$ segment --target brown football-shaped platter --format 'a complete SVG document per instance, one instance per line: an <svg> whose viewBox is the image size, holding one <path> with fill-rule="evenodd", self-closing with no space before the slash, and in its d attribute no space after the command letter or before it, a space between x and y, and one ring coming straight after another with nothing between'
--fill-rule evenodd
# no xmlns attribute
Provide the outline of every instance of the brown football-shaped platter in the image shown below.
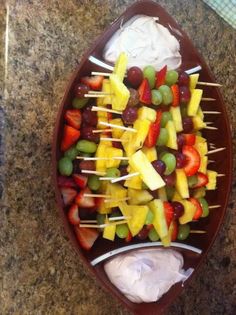
<svg viewBox="0 0 236 315"><path fill-rule="evenodd" d="M60 148L62 137L65 111L70 108L73 97L73 88L80 78L87 75L91 75L92 71L104 71L104 68L98 66L89 61L89 56L93 56L103 61L103 51L107 42L111 37L119 28L122 21L124 23L137 14L141 14L159 18L159 23L166 27L177 38L180 43L180 52L182 56L182 64L181 69L186 70L194 67L198 65L202 67L200 74L201 81L210 82L214 82L214 78L204 60L193 45L191 41L174 20L160 5L150 1L139 1L131 6L117 19L104 32L95 42L84 56L69 82L59 109L55 126L52 151L53 181L57 203L63 222L65 230L78 254L78 259L81 259L100 284L134 314L161 314L177 297L191 280L193 276L198 272L199 267L213 243L221 225L226 211L231 186L232 170L232 152L231 133L230 126L223 100L218 88L207 86L203 87L205 97L215 98L216 102L202 102L201 105L204 110L214 110L222 113L219 115L211 115L210 119L218 130L208 130L204 129L203 134L207 141L215 144L217 148L225 147L225 150L217 153L214 156L215 163L211 165L211 169L226 175L218 180L216 190L207 192L206 198L209 204L214 204L221 205L221 207L210 212L209 216L191 224L191 228L198 230L204 230L208 232L197 236L192 233L184 243L190 246L200 249L201 253L173 246L177 250L183 254L185 268L190 267L194 269L193 273L183 286L179 283L175 285L158 301L154 303L146 303L136 304L131 302L113 286L105 274L103 266L104 260L95 265L90 262L104 254L132 244L140 243L140 241L133 239L131 243L127 244L123 241L119 241L112 242L99 237L92 248L88 251L84 250L80 245L76 237L73 226L68 221L66 212L58 185L58 175L57 164L62 155Z"/></svg>

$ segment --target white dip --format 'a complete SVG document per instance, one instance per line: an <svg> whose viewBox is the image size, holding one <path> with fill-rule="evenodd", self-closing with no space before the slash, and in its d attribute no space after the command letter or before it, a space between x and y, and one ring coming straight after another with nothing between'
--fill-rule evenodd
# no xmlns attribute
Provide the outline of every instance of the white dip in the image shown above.
<svg viewBox="0 0 236 315"><path fill-rule="evenodd" d="M153 65L158 72L163 66L167 65L168 69L177 69L181 64L180 46L178 40L171 34L167 28L156 22L158 18L142 15L136 15L124 24L112 37L105 46L104 53L104 60L114 63L117 59L121 52L126 52L128 55L128 67L137 66L143 69L146 65Z"/></svg>
<svg viewBox="0 0 236 315"><path fill-rule="evenodd" d="M107 262L104 267L106 273L111 282L131 301L137 303L148 302L152 302L156 301L176 283L181 281L185 281L193 271L193 269L189 269L185 272L183 269L183 256L178 252L171 249L142 249L119 255Z"/></svg>

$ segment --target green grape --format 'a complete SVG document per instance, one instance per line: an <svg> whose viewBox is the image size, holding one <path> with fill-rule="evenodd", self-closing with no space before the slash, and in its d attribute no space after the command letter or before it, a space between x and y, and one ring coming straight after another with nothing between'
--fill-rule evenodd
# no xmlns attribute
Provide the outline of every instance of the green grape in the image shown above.
<svg viewBox="0 0 236 315"><path fill-rule="evenodd" d="M155 228L153 228L149 231L148 235L149 239L153 242L158 241L159 240L159 236L156 231Z"/></svg>
<svg viewBox="0 0 236 315"><path fill-rule="evenodd" d="M79 151L86 153L92 153L96 152L97 148L96 142L95 144L94 142L87 140L79 140L76 145L76 149Z"/></svg>
<svg viewBox="0 0 236 315"><path fill-rule="evenodd" d="M169 175L175 170L176 166L176 159L174 155L175 154L169 153L165 153L160 159L165 163L166 167L166 169L164 173L165 175Z"/></svg>
<svg viewBox="0 0 236 315"><path fill-rule="evenodd" d="M187 177L188 182L188 186L191 188L193 188L198 182L197 176L195 175Z"/></svg>
<svg viewBox="0 0 236 315"><path fill-rule="evenodd" d="M79 152L76 148L76 146L72 146L71 148L66 151L65 150L64 156L67 157L73 161L79 154Z"/></svg>
<svg viewBox="0 0 236 315"><path fill-rule="evenodd" d="M117 225L116 228L116 234L118 237L123 239L127 237L129 233L129 229L127 224L119 224L121 225Z"/></svg>
<svg viewBox="0 0 236 315"><path fill-rule="evenodd" d="M169 120L172 120L172 116L170 112L167 111L162 113L161 122L161 127L164 128Z"/></svg>
<svg viewBox="0 0 236 315"><path fill-rule="evenodd" d="M105 216L106 218L105 214L102 214L98 213L96 217L96 218L98 225L104 224L105 222Z"/></svg>
<svg viewBox="0 0 236 315"><path fill-rule="evenodd" d="M167 186L165 187L166 191L167 197L168 200L172 200L173 197L175 192L175 188L171 186Z"/></svg>
<svg viewBox="0 0 236 315"><path fill-rule="evenodd" d="M178 233L177 238L179 240L184 240L189 236L190 230L190 226L187 224L183 224L185 225L179 225Z"/></svg>
<svg viewBox="0 0 236 315"><path fill-rule="evenodd" d="M158 90L161 92L162 96L162 104L165 105L170 105L172 103L173 99L173 95L171 90L169 86L165 85L161 85L163 86L160 86Z"/></svg>
<svg viewBox="0 0 236 315"><path fill-rule="evenodd" d="M60 159L58 163L58 168L61 175L66 176L70 176L72 174L73 170L73 165L71 159L67 157L64 157Z"/></svg>
<svg viewBox="0 0 236 315"><path fill-rule="evenodd" d="M196 136L202 137L202 132L200 131L196 131Z"/></svg>
<svg viewBox="0 0 236 315"><path fill-rule="evenodd" d="M151 89L153 89L155 86L156 76L156 72L154 67L149 65L150 66L146 66L143 70L143 76L145 79L146 77L148 81Z"/></svg>
<svg viewBox="0 0 236 315"><path fill-rule="evenodd" d="M72 107L78 109L83 108L87 103L89 99L90 98L74 98L72 101Z"/></svg>
<svg viewBox="0 0 236 315"><path fill-rule="evenodd" d="M161 92L155 89L154 88L151 92L152 96L152 104L156 105L160 105L162 102L162 94L160 93Z"/></svg>
<svg viewBox="0 0 236 315"><path fill-rule="evenodd" d="M165 128L161 128L160 131L160 133L156 143L157 146L162 146L166 145L167 142L169 137L168 134L167 130Z"/></svg>
<svg viewBox="0 0 236 315"><path fill-rule="evenodd" d="M88 186L91 190L96 191L100 188L101 184L101 181L99 180L99 176L93 174L89 176L88 179Z"/></svg>
<svg viewBox="0 0 236 315"><path fill-rule="evenodd" d="M108 177L115 178L120 177L120 170L118 168L112 167L113 168L108 168L106 172L106 177Z"/></svg>
<svg viewBox="0 0 236 315"><path fill-rule="evenodd" d="M178 72L174 70L170 70L168 71L167 71L165 79L165 83L170 86L174 85L178 80Z"/></svg>
<svg viewBox="0 0 236 315"><path fill-rule="evenodd" d="M201 197L202 198L198 198L198 202L199 201L201 205L203 210L202 217L207 217L209 214L209 208L208 203L205 198Z"/></svg>
<svg viewBox="0 0 236 315"><path fill-rule="evenodd" d="M153 212L149 209L147 214L145 224L147 225L152 224L154 217L154 216Z"/></svg>

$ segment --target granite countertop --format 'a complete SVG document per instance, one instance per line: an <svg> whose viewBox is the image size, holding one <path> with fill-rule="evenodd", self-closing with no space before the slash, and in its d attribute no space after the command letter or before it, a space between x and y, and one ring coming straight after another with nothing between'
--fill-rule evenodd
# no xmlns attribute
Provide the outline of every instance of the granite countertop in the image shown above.
<svg viewBox="0 0 236 315"><path fill-rule="evenodd" d="M73 249L66 236L55 204L53 188L51 184L51 139L57 111L67 83L82 55L98 35L129 5L135 1L123 0L98 0L92 1L66 0L44 1L28 0L23 1L9 0L0 9L0 30L2 38L5 38L5 29L8 28L7 37L0 43L0 86L1 90L0 109L0 204L1 212L0 231L0 313L4 315L17 314L80 314L124 315L128 313L124 308L104 292L90 276ZM236 179L234 178L232 194L224 224L208 256L196 278L169 310L168 315L185 314L222 314L233 315L236 311L236 218L235 213ZM236 126L235 79L236 68L235 59L236 32L200 0L162 0L158 2L173 16L187 33L205 58L217 81L224 84L222 91L232 125ZM236 145L235 131L233 130L233 140Z"/></svg>

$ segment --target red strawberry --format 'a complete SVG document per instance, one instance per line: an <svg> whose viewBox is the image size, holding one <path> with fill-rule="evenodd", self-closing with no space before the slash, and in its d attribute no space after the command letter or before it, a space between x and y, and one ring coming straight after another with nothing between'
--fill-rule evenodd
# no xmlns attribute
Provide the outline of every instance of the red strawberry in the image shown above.
<svg viewBox="0 0 236 315"><path fill-rule="evenodd" d="M170 225L170 228L169 228L171 232L171 241L175 241L177 239L178 233L178 225L176 221L174 220L173 220Z"/></svg>
<svg viewBox="0 0 236 315"><path fill-rule="evenodd" d="M189 198L189 200L193 205L194 203L194 205L196 209L196 211L194 215L193 220L198 220L202 215L203 211L202 207L200 203L197 199L192 197L193 198Z"/></svg>
<svg viewBox="0 0 236 315"><path fill-rule="evenodd" d="M140 103L141 102L145 104L149 104L147 105L151 104L151 91L148 80L145 77L142 82L138 90L139 94Z"/></svg>
<svg viewBox="0 0 236 315"><path fill-rule="evenodd" d="M127 237L125 238L125 242L127 242L127 243L131 241L132 239L132 235L130 231L129 230Z"/></svg>
<svg viewBox="0 0 236 315"><path fill-rule="evenodd" d="M66 206L72 203L77 194L77 191L75 189L68 187L61 187L60 189L62 196L65 207Z"/></svg>
<svg viewBox="0 0 236 315"><path fill-rule="evenodd" d="M172 221L173 221L174 215L174 210L172 206L169 202L165 201L163 203L164 206L165 216L168 228L169 228Z"/></svg>
<svg viewBox="0 0 236 315"><path fill-rule="evenodd" d="M179 89L178 85L176 84L175 84L171 86L171 90L173 95L173 100L171 106L175 107L179 106L180 102Z"/></svg>
<svg viewBox="0 0 236 315"><path fill-rule="evenodd" d="M99 233L96 229L84 228L77 226L75 226L75 232L78 240L82 248L86 250L90 250L99 235Z"/></svg>
<svg viewBox="0 0 236 315"><path fill-rule="evenodd" d="M79 212L78 205L74 204L70 207L70 208L68 212L68 218L70 223L74 225L78 225L80 223Z"/></svg>
<svg viewBox="0 0 236 315"><path fill-rule="evenodd" d="M74 181L79 187L83 189L84 188L86 187L88 179L89 178L84 175L78 174L74 174L73 175L72 174Z"/></svg>
<svg viewBox="0 0 236 315"><path fill-rule="evenodd" d="M83 189L82 189L76 197L75 201L78 206L85 208L91 208L95 206L95 202L93 197L88 197L83 195L88 194L92 194L91 190L87 187Z"/></svg>
<svg viewBox="0 0 236 315"><path fill-rule="evenodd" d="M196 184L191 188L198 188L203 187L207 185L209 180L208 181L208 176L206 174L199 172L196 174L197 178L197 184Z"/></svg>
<svg viewBox="0 0 236 315"><path fill-rule="evenodd" d="M80 131L70 126L66 125L64 125L64 130L61 145L61 149L62 151L66 151L68 149L79 139L80 135Z"/></svg>
<svg viewBox="0 0 236 315"><path fill-rule="evenodd" d="M184 138L184 144L189 145L194 145L196 141L196 135L194 134L182 134Z"/></svg>
<svg viewBox="0 0 236 315"><path fill-rule="evenodd" d="M70 109L65 112L65 119L68 124L69 125L74 128L76 129L80 129L81 123L81 113L79 109Z"/></svg>
<svg viewBox="0 0 236 315"><path fill-rule="evenodd" d="M157 72L156 77L156 82L155 84L156 88L159 88L160 86L165 84L165 79L167 70L167 66L165 65L161 70Z"/></svg>
<svg viewBox="0 0 236 315"><path fill-rule="evenodd" d="M87 85L93 90L99 90L101 89L104 77L102 76L97 75L95 76L86 76L81 78L81 82Z"/></svg>
<svg viewBox="0 0 236 315"><path fill-rule="evenodd" d="M156 118L155 122L150 124L149 131L147 137L146 137L144 145L149 148L155 146L160 133L161 123L162 112L159 109L156 113Z"/></svg>
<svg viewBox="0 0 236 315"><path fill-rule="evenodd" d="M187 176L192 176L196 174L200 166L201 159L199 154L197 150L192 146L188 145L184 145L182 149L182 153L186 156L186 163L184 169L185 172Z"/></svg>
<svg viewBox="0 0 236 315"><path fill-rule="evenodd" d="M63 176L59 176L58 179L58 186L61 187L65 187L76 188L76 185L74 181L71 177Z"/></svg>

